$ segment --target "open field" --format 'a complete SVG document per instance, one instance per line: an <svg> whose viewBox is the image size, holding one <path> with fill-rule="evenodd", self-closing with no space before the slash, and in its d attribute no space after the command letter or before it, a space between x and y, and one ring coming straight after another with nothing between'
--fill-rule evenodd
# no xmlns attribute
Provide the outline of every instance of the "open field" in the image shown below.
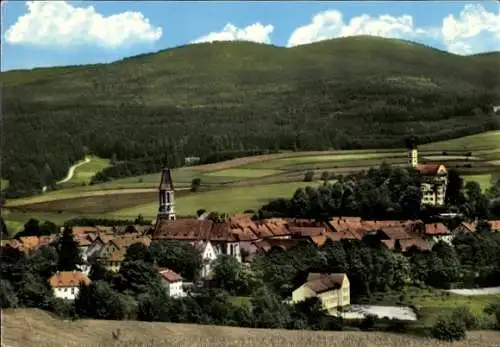
<svg viewBox="0 0 500 347"><path fill-rule="evenodd" d="M3 343L9 347L76 346L153 346L230 347L270 346L268 347L310 346L341 347L373 346L384 347L388 346L421 347L458 347L493 346L500 340L500 332L488 331L468 332L467 341L448 343L421 337L378 332L291 331L283 330L251 329L234 327L165 323L157 323L129 321L78 320L74 321L64 321L42 311L34 309L5 309L3 316ZM115 341L111 335L120 329L120 341Z"/></svg>
<svg viewBox="0 0 500 347"><path fill-rule="evenodd" d="M419 320L419 324L429 327L433 324L439 315L447 313L460 306L468 306L472 312L476 315L480 322L487 325L492 323L494 318L483 313L484 308L490 304L500 302L500 294L495 294L468 296L451 293L444 290L428 289L415 288L411 287L405 290L403 301L400 300L402 292L382 294L370 300L369 304L374 305L393 305L397 303L406 306L415 306L420 312L421 316Z"/></svg>
<svg viewBox="0 0 500 347"><path fill-rule="evenodd" d="M178 168L172 170L175 189L178 193L176 202L177 213L181 215L192 215L200 208L229 213L258 208L273 198L290 197L299 186L308 185L302 182L305 172L315 171L315 179L318 179L323 171L328 171L331 176L364 170L379 165L383 162L398 166L405 166L407 161L406 149L387 149L382 151L370 150L296 152L287 152L234 159L218 163ZM15 209L9 217L19 219L23 215L56 214L58 221L65 215L111 215L117 218L134 218L139 214L152 218L156 213L156 191L160 177L160 173L145 175L121 179L94 185L79 185L72 188L62 189L36 196L8 201L6 207ZM420 162L440 162L450 167L457 167L465 181L475 180L486 190L496 179L500 178L500 153L499 149L500 131L492 131L474 135L420 146ZM82 183L99 169L108 164L108 161L94 158L94 160L77 168L74 179ZM201 178L203 192L193 193L185 192L194 178Z"/></svg>
<svg viewBox="0 0 500 347"><path fill-rule="evenodd" d="M442 151L467 151L494 150L498 150L500 146L500 131L491 131L473 135L458 138L449 140L436 142L420 146L420 149L425 150L434 150L438 149Z"/></svg>
<svg viewBox="0 0 500 347"><path fill-rule="evenodd" d="M176 213L180 215L194 215L198 209L204 209L212 211L231 213L240 212L251 209L256 210L269 201L278 198L284 198L291 197L296 190L301 187L318 185L320 182L289 182L291 183L272 184L247 187L239 187L195 193L187 194L176 199ZM147 218L156 216L158 206L155 199L154 202L136 206L132 208L119 210L113 213L114 216L124 218L128 216L136 216L140 214Z"/></svg>

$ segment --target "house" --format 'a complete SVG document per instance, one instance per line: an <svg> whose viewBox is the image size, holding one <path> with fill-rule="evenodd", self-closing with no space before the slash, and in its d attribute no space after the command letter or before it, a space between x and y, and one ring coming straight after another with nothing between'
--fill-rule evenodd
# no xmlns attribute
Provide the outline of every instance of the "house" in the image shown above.
<svg viewBox="0 0 500 347"><path fill-rule="evenodd" d="M127 248L120 248L116 250L109 254L107 253L105 257L100 257L99 260L100 263L106 270L114 272L119 272L120 269L125 257L126 249Z"/></svg>
<svg viewBox="0 0 500 347"><path fill-rule="evenodd" d="M444 241L450 245L454 237L454 236L446 226L442 223L431 223L429 224L425 224L425 230L423 236L428 241L431 248L435 244L440 241Z"/></svg>
<svg viewBox="0 0 500 347"><path fill-rule="evenodd" d="M218 254L217 250L215 249L210 241L204 241L200 240L192 243L195 249L201 254L202 262L202 267L200 275L201 278L208 278L211 274L211 267L213 263L217 258Z"/></svg>
<svg viewBox="0 0 500 347"><path fill-rule="evenodd" d="M81 272L77 271L66 271L62 272L58 272L52 276L49 280L49 284L53 289L55 298L60 298L68 300L73 300L77 297L79 290L80 284L88 285L90 282L89 278Z"/></svg>
<svg viewBox="0 0 500 347"><path fill-rule="evenodd" d="M446 191L448 180L448 173L446 167L441 164L419 164L418 159L418 150L416 144L410 144L408 147L408 163L409 167L413 168L420 174L421 180L420 188L421 192L421 205L434 206L445 206L445 201Z"/></svg>
<svg viewBox="0 0 500 347"><path fill-rule="evenodd" d="M183 288L183 282L181 276L175 272L169 269L161 268L159 272L161 276L161 280L166 292L169 297L182 297L187 296Z"/></svg>
<svg viewBox="0 0 500 347"><path fill-rule="evenodd" d="M350 305L350 284L347 275L343 273L322 274L318 273L310 273L307 278L306 282L292 292L292 302L295 303L300 302L311 297L318 297L321 301L323 308L331 314L336 314L340 308Z"/></svg>
<svg viewBox="0 0 500 347"><path fill-rule="evenodd" d="M238 237L232 231L231 225L230 221L218 222L214 222L210 220L188 219L171 220L159 218L153 236L153 240L174 240L185 241L194 244L199 241L206 242L210 242L211 246L215 251L217 255L222 254L231 255L241 262L241 255Z"/></svg>
<svg viewBox="0 0 500 347"><path fill-rule="evenodd" d="M90 245L86 248L86 254L85 256L88 262L91 263L95 262L100 253L100 252L106 244L114 238L113 236L107 235L97 235L93 240Z"/></svg>
<svg viewBox="0 0 500 347"><path fill-rule="evenodd" d="M461 222L452 232L453 235L456 235L460 233L475 233L476 231L476 225L475 223L467 222Z"/></svg>
<svg viewBox="0 0 500 347"><path fill-rule="evenodd" d="M142 243L147 246L149 246L151 242L150 238L146 236L136 237L119 236L111 239L103 246L99 253L99 258L107 258L111 256L115 252L121 249L126 249L133 244L138 243Z"/></svg>

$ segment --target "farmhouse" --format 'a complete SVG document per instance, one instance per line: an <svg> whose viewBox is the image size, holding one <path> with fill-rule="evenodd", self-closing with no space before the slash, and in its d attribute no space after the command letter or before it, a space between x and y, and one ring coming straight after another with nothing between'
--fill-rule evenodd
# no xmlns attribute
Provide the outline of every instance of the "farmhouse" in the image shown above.
<svg viewBox="0 0 500 347"><path fill-rule="evenodd" d="M77 297L79 290L80 284L88 285L90 281L86 275L81 272L75 271L65 271L63 272L58 272L49 279L49 283L53 290L56 298L60 298L68 300L73 300Z"/></svg>
<svg viewBox="0 0 500 347"><path fill-rule="evenodd" d="M446 167L441 164L418 164L418 150L415 144L408 145L408 161L409 167L413 168L420 174L421 180L420 191L421 189L421 204L431 206L444 206L445 202L446 189L448 181L448 173Z"/></svg>
<svg viewBox="0 0 500 347"><path fill-rule="evenodd" d="M342 273L323 274L317 273L310 273L307 278L306 282L292 292L292 302L295 303L299 302L311 297L317 297L320 299L323 306L330 314L334 314L338 312L338 308L344 307L350 304L350 284L347 275Z"/></svg>

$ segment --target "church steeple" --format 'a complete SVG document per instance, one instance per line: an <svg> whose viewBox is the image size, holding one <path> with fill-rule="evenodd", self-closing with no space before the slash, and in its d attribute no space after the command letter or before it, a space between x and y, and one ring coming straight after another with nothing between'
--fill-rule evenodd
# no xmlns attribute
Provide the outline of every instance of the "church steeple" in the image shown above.
<svg viewBox="0 0 500 347"><path fill-rule="evenodd" d="M171 220L175 220L175 216L174 189L172 181L171 172L169 168L163 168L161 179L159 187L159 201L158 218L163 218Z"/></svg>

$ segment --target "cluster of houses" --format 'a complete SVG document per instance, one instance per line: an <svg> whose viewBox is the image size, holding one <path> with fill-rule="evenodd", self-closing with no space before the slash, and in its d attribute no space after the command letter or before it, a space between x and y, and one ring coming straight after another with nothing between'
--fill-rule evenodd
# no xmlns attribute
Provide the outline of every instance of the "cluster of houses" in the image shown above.
<svg viewBox="0 0 500 347"><path fill-rule="evenodd" d="M76 298L80 282L89 283L88 275L92 264L99 263L111 271L118 272L125 256L126 251L132 244L141 243L148 246L155 240L174 240L191 243L200 253L204 264L199 277L205 279L210 277L211 266L218 256L222 254L232 256L240 262L249 264L257 253L265 253L274 248L288 251L304 239L322 248L327 242L338 242L342 240L360 240L369 235L380 242L381 247L406 252L413 248L421 251L430 250L439 239L449 243L458 232L475 232L477 224L464 222L453 230L449 230L443 223L426 224L419 220L395 221L386 220L382 221L364 220L358 217L336 217L326 222L300 219L273 218L262 220L253 220L249 214L236 214L226 220L213 221L201 217L197 219L180 219L158 218L154 225L119 226L115 227L91 226L77 226L72 228L74 237L79 246L84 264L80 267L80 271L57 273L49 280L56 296L70 300ZM318 274L310 276L298 292L294 294L293 299L313 294L324 297L329 306L348 302L349 298L343 291L349 285L347 277L342 274ZM3 245L29 252L56 241L58 235L35 237L23 237L9 241ZM180 297L186 294L181 276L170 269L158 269L164 288L169 296ZM500 221L489 221L493 230L500 231Z"/></svg>

